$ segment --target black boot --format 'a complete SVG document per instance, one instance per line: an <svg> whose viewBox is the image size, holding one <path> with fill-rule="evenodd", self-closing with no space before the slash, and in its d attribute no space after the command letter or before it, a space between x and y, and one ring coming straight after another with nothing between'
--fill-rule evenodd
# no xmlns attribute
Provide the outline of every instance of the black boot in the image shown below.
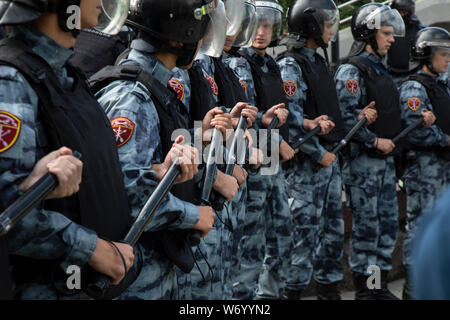
<svg viewBox="0 0 450 320"><path fill-rule="evenodd" d="M387 276L389 271L383 270L381 272L381 289L375 289L374 291L376 300L401 300L398 298L388 290L387 285Z"/></svg>
<svg viewBox="0 0 450 320"><path fill-rule="evenodd" d="M402 295L402 299L405 300L413 300L411 282L410 282L408 273L405 269L405 282L403 288Z"/></svg>
<svg viewBox="0 0 450 320"><path fill-rule="evenodd" d="M317 287L316 289L317 295L317 299L320 300L341 300L341 297L339 292L338 285L339 282L332 282L334 283L324 284L317 283Z"/></svg>
<svg viewBox="0 0 450 320"><path fill-rule="evenodd" d="M355 300L375 300L374 291L374 290L369 289L367 286L367 278L369 277L364 274L360 273L353 272L353 279L356 292L355 293Z"/></svg>
<svg viewBox="0 0 450 320"><path fill-rule="evenodd" d="M282 295L281 300L301 300L301 296L302 290L293 290L285 289L283 296Z"/></svg>

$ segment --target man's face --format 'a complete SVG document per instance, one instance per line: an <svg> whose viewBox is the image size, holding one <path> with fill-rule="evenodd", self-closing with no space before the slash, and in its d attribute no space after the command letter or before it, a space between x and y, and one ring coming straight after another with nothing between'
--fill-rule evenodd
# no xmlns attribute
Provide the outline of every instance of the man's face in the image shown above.
<svg viewBox="0 0 450 320"><path fill-rule="evenodd" d="M86 29L95 27L98 23L98 18L102 11L102 5L101 0L81 0L80 7L81 19L80 23L81 25L81 29Z"/></svg>
<svg viewBox="0 0 450 320"><path fill-rule="evenodd" d="M378 45L378 53L382 56L386 55L391 46L395 41L394 36L394 28L390 26L382 26L377 32L376 36L376 40Z"/></svg>
<svg viewBox="0 0 450 320"><path fill-rule="evenodd" d="M447 69L450 62L450 49L437 49L435 53L432 55L431 62L434 71L439 73L443 73L447 72Z"/></svg>
<svg viewBox="0 0 450 320"><path fill-rule="evenodd" d="M226 36L226 38L224 46L224 51L227 52L231 49L239 33L238 31L235 35L230 36Z"/></svg>
<svg viewBox="0 0 450 320"><path fill-rule="evenodd" d="M334 35L335 34L333 28L334 25L333 20L329 20L324 23L324 30L322 35L322 39L325 44L327 44L330 42Z"/></svg>
<svg viewBox="0 0 450 320"><path fill-rule="evenodd" d="M256 35L256 38L252 46L257 49L264 49L268 47L272 41L273 31L273 26L269 21L265 20L259 22Z"/></svg>

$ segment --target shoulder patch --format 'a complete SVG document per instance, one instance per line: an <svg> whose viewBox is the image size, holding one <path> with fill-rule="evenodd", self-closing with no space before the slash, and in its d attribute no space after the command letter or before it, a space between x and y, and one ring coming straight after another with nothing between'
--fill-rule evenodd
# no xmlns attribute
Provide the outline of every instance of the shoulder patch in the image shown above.
<svg viewBox="0 0 450 320"><path fill-rule="evenodd" d="M348 79L346 83L346 87L349 93L351 94L355 94L357 91L359 87L359 83L356 79L352 78L350 79Z"/></svg>
<svg viewBox="0 0 450 320"><path fill-rule="evenodd" d="M286 94L290 97L294 96L297 90L297 85L296 81L290 80L288 80L284 82L284 90Z"/></svg>
<svg viewBox="0 0 450 320"><path fill-rule="evenodd" d="M176 79L172 78L173 79L170 79L168 83L169 83L170 87L177 93L177 96L178 100L182 101L184 97L185 89L185 85Z"/></svg>
<svg viewBox="0 0 450 320"><path fill-rule="evenodd" d="M421 103L421 100L417 97L412 97L407 100L408 107L413 111L417 111L420 107Z"/></svg>
<svg viewBox="0 0 450 320"><path fill-rule="evenodd" d="M241 80L239 80L239 82L244 91L245 94L247 91L247 86L246 82L245 82Z"/></svg>
<svg viewBox="0 0 450 320"><path fill-rule="evenodd" d="M205 77L208 81L211 87L213 94L217 96L218 94L218 87L213 77L212 77L208 75L205 76Z"/></svg>
<svg viewBox="0 0 450 320"><path fill-rule="evenodd" d="M134 131L135 125L131 120L125 117L118 117L111 120L111 125L113 129L116 140L116 144L118 148L119 148L124 145L129 141L132 136Z"/></svg>
<svg viewBox="0 0 450 320"><path fill-rule="evenodd" d="M0 154L11 148L15 143L20 133L21 125L21 120L14 115L6 111L0 110Z"/></svg>

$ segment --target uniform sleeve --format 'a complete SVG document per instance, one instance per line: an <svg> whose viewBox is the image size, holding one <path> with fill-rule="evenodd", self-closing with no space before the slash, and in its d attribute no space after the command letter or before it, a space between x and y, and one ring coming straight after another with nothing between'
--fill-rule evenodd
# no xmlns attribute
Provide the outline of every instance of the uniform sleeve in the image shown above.
<svg viewBox="0 0 450 320"><path fill-rule="evenodd" d="M366 105L363 97L365 96L364 89L364 84L357 68L348 64L340 66L335 76L336 88L343 122L345 131L348 132L356 125L358 116L361 111ZM364 125L361 129L360 128L352 138L362 143L368 148L372 148L377 136Z"/></svg>
<svg viewBox="0 0 450 320"><path fill-rule="evenodd" d="M126 81L115 81L97 93L97 98L100 104L104 109L110 121L115 132L119 155L130 205L132 209L132 214L135 218L158 184L155 173L151 169L151 165L163 162L160 140L158 115L155 107L146 89L142 84ZM192 204L182 201L169 193L160 206L151 222L147 227L146 231L155 231L167 228L191 228L198 222L199 216L197 208ZM133 130L124 131L120 132L122 120Z"/></svg>
<svg viewBox="0 0 450 320"><path fill-rule="evenodd" d="M38 101L37 96L25 80L15 69L8 67L0 67L0 110L2 117L2 125L7 121L7 126L1 126L2 134L2 147L0 153L0 189L1 207L5 208L19 195L18 186L31 172L37 160L37 139L42 138L37 136L37 107ZM97 234L73 222L60 213L43 209L40 204L21 220L20 220L10 232L8 238L9 249L11 253L39 259L62 259L61 267L65 268L69 265L75 264L81 267L90 260L97 243ZM11 124L14 117L17 124Z"/></svg>
<svg viewBox="0 0 450 320"><path fill-rule="evenodd" d="M416 81L406 81L400 88L400 102L402 118L406 126L408 126L415 122L422 117L421 112L426 109L432 111L433 111L433 107L424 87ZM427 128L420 127L410 133L407 138L409 142L415 145L426 147L427 146L439 146L443 147L447 146L449 137L436 125L433 125Z"/></svg>
<svg viewBox="0 0 450 320"><path fill-rule="evenodd" d="M303 106L306 100L308 87L303 78L302 71L293 57L287 57L280 60L278 63L280 70L283 83L283 88L288 102L289 114L289 135L292 142L305 135L307 132L303 126L304 120ZM309 156L316 162L320 162L326 151L320 144L318 137L313 137L313 138L301 146L300 150Z"/></svg>

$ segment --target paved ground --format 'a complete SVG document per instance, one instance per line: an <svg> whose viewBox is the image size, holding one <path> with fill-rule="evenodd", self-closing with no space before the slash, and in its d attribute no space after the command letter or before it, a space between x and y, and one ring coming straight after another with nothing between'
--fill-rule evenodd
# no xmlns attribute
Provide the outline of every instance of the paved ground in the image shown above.
<svg viewBox="0 0 450 320"><path fill-rule="evenodd" d="M404 279L400 279L395 281L388 283L388 289L395 295L399 298L401 299L402 292L404 281ZM345 292L341 293L342 300L354 300L354 296L355 292L353 291L349 291ZM317 300L317 296L312 296L308 297L302 298L302 300Z"/></svg>

